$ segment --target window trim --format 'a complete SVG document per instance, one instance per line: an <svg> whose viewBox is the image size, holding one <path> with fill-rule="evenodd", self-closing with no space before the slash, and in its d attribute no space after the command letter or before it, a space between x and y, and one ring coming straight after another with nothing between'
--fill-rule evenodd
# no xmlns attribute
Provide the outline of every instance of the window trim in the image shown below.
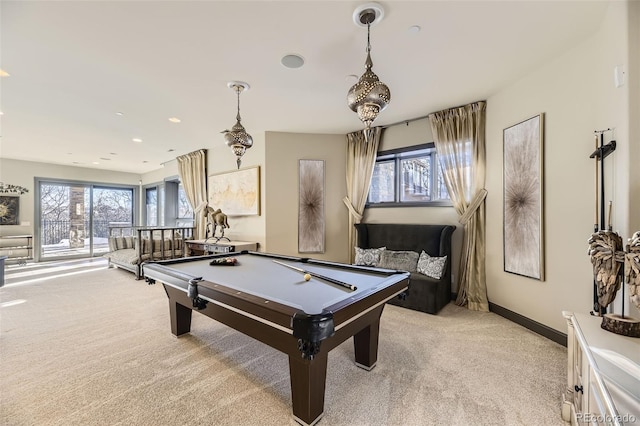
<svg viewBox="0 0 640 426"><path fill-rule="evenodd" d="M419 201L400 201L399 188L400 188L401 174L397 172L397 166L400 161L405 158L410 158L414 157L411 153L415 151L428 150L433 150L435 154L435 142L429 142L427 143L377 152L376 162L393 160L396 165L396 172L394 176L395 194L396 201L388 202L370 203L368 193L365 208L411 207L453 207L452 200ZM432 177L432 187L437 186L437 177ZM414 156L421 156L417 152ZM400 154L409 154L404 157ZM390 156L392 158L383 158Z"/></svg>

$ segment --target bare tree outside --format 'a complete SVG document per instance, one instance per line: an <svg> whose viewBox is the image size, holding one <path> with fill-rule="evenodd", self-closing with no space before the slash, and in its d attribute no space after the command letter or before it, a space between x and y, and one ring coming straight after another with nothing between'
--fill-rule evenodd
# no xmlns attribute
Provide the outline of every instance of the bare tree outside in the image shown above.
<svg viewBox="0 0 640 426"><path fill-rule="evenodd" d="M108 238L108 227L112 224L133 224L133 191L129 189L99 188L94 188L93 193L93 233L94 237Z"/></svg>
<svg viewBox="0 0 640 426"><path fill-rule="evenodd" d="M63 220L68 217L69 203L69 188L70 187L50 184L42 184L40 189L41 207L41 217L45 220Z"/></svg>

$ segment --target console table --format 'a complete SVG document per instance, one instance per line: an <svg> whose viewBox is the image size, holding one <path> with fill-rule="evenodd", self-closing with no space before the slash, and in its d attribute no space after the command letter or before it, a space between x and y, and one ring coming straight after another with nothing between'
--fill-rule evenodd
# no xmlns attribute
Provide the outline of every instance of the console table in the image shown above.
<svg viewBox="0 0 640 426"><path fill-rule="evenodd" d="M563 311L563 315L568 323L567 368L568 386L563 395L562 414L563 420L570 421L572 425L609 425L622 426L640 422L640 339L628 337L609 332L601 328L602 317Z"/></svg>
<svg viewBox="0 0 640 426"><path fill-rule="evenodd" d="M205 240L189 240L185 241L186 247L186 256L194 256L210 254L238 252L246 250L251 251L257 251L258 242L234 241L220 240L216 242L214 238L210 238Z"/></svg>
<svg viewBox="0 0 640 426"><path fill-rule="evenodd" d="M11 235L9 236L0 236L0 255L5 257L6 262L14 260L21 264L26 264L26 261L33 259L33 235Z"/></svg>

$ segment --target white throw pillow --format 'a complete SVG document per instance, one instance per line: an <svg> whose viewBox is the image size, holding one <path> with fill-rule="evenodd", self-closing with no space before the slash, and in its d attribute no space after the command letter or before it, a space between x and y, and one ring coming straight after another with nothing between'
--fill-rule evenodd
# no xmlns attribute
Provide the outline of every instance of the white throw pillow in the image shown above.
<svg viewBox="0 0 640 426"><path fill-rule="evenodd" d="M355 246L355 264L365 266L377 266L380 259L380 255L382 251L386 250L386 247L375 248L371 249L363 249Z"/></svg>
<svg viewBox="0 0 640 426"><path fill-rule="evenodd" d="M423 250L418 260L417 271L420 273L435 279L440 279L443 275L446 264L447 256L441 257L433 257L428 254Z"/></svg>

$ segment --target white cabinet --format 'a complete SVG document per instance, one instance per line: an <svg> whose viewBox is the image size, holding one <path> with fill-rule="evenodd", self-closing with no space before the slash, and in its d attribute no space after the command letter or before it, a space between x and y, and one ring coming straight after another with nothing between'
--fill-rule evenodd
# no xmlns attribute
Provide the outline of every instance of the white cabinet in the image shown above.
<svg viewBox="0 0 640 426"><path fill-rule="evenodd" d="M563 316L567 319L568 327L567 333L568 341L567 350L568 356L567 373L568 377L567 388L563 395L562 418L574 425L627 425L640 423L640 339L618 335L602 329L600 317L563 311Z"/></svg>

